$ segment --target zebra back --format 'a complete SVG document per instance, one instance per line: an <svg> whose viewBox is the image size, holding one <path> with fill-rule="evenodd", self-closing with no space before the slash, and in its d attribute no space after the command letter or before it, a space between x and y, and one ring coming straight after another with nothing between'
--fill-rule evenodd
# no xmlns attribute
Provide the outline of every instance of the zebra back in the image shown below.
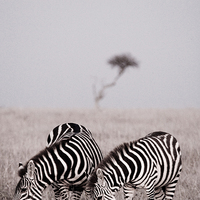
<svg viewBox="0 0 200 200"><path fill-rule="evenodd" d="M66 123L59 125L52 130L49 134L47 138L47 142L46 146L49 147L54 144L61 141L62 140L66 140L70 139L70 138L78 133L83 132L81 133L86 134L92 137L90 130L81 125L73 123Z"/></svg>

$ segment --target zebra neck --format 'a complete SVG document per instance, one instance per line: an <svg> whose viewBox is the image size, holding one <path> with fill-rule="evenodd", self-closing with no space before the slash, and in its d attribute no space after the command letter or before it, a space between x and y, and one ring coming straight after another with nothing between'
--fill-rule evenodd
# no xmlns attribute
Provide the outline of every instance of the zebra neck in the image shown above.
<svg viewBox="0 0 200 200"><path fill-rule="evenodd" d="M45 191L44 190L47 186L51 184L50 182L46 180L44 176L43 176L41 171L39 170L42 168L38 167L38 164L36 164L35 168L36 166L34 178L37 185L40 189L41 191Z"/></svg>
<svg viewBox="0 0 200 200"><path fill-rule="evenodd" d="M111 171L109 169L109 173L108 171L106 172L105 170L104 174L105 172L105 180L108 185L114 190L119 190L119 188L123 187L124 183L125 185L125 180L123 179L121 174L116 172L115 170Z"/></svg>
<svg viewBox="0 0 200 200"><path fill-rule="evenodd" d="M48 174L44 171L46 171L46 169L42 167L45 167L40 164L42 163L36 163L36 171L35 178L40 186L42 186L40 187L44 189L43 190L54 181L51 177L50 179L50 174Z"/></svg>
<svg viewBox="0 0 200 200"><path fill-rule="evenodd" d="M72 163L67 154L63 154L61 150L62 149L61 145L54 145L53 147L47 148L42 151L34 157L31 159L34 161L36 168L36 175L37 179L41 184L41 185L46 187L46 186L51 184L52 183L61 179L64 179L69 176L70 171Z"/></svg>

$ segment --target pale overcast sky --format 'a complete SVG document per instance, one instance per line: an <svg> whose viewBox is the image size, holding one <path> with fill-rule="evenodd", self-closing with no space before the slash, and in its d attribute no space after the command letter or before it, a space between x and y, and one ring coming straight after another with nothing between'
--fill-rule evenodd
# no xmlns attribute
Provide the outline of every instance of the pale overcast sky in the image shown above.
<svg viewBox="0 0 200 200"><path fill-rule="evenodd" d="M107 62L112 56L124 53L129 53L139 62L139 69L128 69L119 80L116 86L107 90L105 98L100 103L101 107L116 108L175 108L200 107L200 0L170 0L166 1L158 0L101 0L97 1L91 0L61 0L57 1L47 0L17 0L0 0L0 106L13 107L52 107L75 108L94 108L94 102L92 86L95 82L99 87L103 83L111 82L117 74L117 70L110 67Z"/></svg>

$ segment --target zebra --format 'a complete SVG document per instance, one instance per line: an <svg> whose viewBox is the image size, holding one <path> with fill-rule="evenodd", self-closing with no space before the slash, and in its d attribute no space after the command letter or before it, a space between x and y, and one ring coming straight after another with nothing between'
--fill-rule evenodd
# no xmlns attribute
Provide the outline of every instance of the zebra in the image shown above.
<svg viewBox="0 0 200 200"><path fill-rule="evenodd" d="M175 138L168 133L159 131L151 133L144 137L132 142L121 144L108 154L100 163L91 175L87 183L86 190L88 190L88 195L94 199L103 200L115 200L115 192L119 190L122 186L125 199L130 200L135 196L135 188L145 188L148 199L173 199L176 186L182 169L181 152L179 144Z"/></svg>
<svg viewBox="0 0 200 200"><path fill-rule="evenodd" d="M89 176L94 169L99 164L102 159L102 155L101 151L99 147L93 138L91 132L87 129L84 126L72 123L68 123L57 126L50 133L47 139L47 147L34 156L27 162L25 166L21 164L19 165L18 174L21 178L16 187L14 198L16 200L31 199L38 200L42 200L42 194L45 188L49 185L51 185L54 191L56 200L61 199L69 199L69 191L73 191L72 198L76 200L80 199L81 194L85 188L87 180Z"/></svg>

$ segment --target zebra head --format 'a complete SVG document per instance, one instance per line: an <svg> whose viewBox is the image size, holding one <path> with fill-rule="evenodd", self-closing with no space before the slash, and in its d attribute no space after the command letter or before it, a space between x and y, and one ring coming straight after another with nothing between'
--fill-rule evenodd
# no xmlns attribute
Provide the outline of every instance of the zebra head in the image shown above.
<svg viewBox="0 0 200 200"><path fill-rule="evenodd" d="M19 166L18 173L21 178L17 185L14 196L13 200L41 200L42 198L42 189L39 185L37 181L36 174L35 165L33 161L31 159L25 167L20 163Z"/></svg>
<svg viewBox="0 0 200 200"><path fill-rule="evenodd" d="M102 169L98 168L96 171L97 178L97 182L95 183L94 192L93 190L94 194L94 199L97 200L115 200L115 192L110 188L105 179L103 173Z"/></svg>

